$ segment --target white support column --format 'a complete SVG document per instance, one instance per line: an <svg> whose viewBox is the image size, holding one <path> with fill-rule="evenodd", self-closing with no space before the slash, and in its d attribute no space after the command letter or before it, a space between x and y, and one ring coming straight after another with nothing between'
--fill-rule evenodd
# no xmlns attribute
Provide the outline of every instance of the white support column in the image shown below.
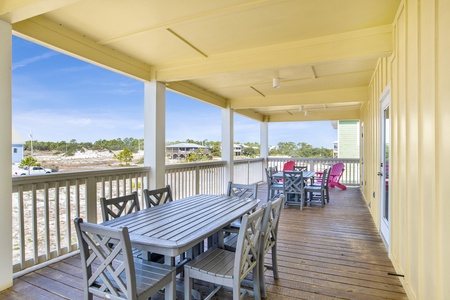
<svg viewBox="0 0 450 300"><path fill-rule="evenodd" d="M222 159L227 162L226 167L226 172L225 177L226 181L233 181L234 177L234 120L233 111L230 106L228 102L228 107L222 110Z"/></svg>
<svg viewBox="0 0 450 300"><path fill-rule="evenodd" d="M12 178L11 174L12 152L12 77L11 73L12 67L12 30L11 25L0 20L0 117L0 154L0 247L0 264L1 268L0 277L0 291L12 286L13 281L12 274L12 199Z"/></svg>
<svg viewBox="0 0 450 300"><path fill-rule="evenodd" d="M263 168L266 168L268 165L269 144L268 139L268 122L265 121L260 123L260 158L264 158ZM266 180L266 178L264 175L264 180ZM265 174L264 171L263 169L263 174Z"/></svg>
<svg viewBox="0 0 450 300"><path fill-rule="evenodd" d="M150 166L151 170L150 172L149 189L161 188L165 186L165 125L166 89L165 84L160 82L153 81L151 82L145 83L144 102L144 166Z"/></svg>

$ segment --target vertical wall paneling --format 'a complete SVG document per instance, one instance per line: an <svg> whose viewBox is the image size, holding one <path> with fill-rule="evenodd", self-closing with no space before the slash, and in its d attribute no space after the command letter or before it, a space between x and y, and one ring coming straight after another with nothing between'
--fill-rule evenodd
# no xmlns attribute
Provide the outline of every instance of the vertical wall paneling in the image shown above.
<svg viewBox="0 0 450 300"><path fill-rule="evenodd" d="M449 54L450 44L449 32L450 24L450 1L446 0L438 0L436 7L436 25L437 29L436 36L437 41L436 48L436 61L438 62L436 73L436 88L437 92L436 99L436 126L437 130L436 134L437 144L437 161L439 162L436 166L436 185L437 187L436 196L439 200L439 205L437 230L439 245L437 256L438 274L438 294L443 298L450 295L450 275L449 271L450 263L450 240L449 236L450 228L450 205L447 179L450 163L450 86L449 82L450 76L450 58Z"/></svg>

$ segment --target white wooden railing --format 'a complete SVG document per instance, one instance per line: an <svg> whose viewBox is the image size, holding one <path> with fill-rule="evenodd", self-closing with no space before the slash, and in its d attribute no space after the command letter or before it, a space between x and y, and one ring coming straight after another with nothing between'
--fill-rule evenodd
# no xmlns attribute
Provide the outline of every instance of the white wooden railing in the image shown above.
<svg viewBox="0 0 450 300"><path fill-rule="evenodd" d="M255 159L240 159L234 161L234 182L242 184L251 184L260 182L264 181L265 177L264 168L265 168L264 163L265 160L262 158Z"/></svg>
<svg viewBox="0 0 450 300"><path fill-rule="evenodd" d="M73 251L77 249L76 236L72 221L74 217L79 216L91 222L101 221L101 211L99 207L99 197L113 197L129 193L137 189L141 195L144 188L148 186L148 180L149 168L139 167L141 168L130 168L110 169L98 171L76 172L16 177L12 178L13 186L12 200L13 208L13 271L17 272L27 268Z"/></svg>
<svg viewBox="0 0 450 300"><path fill-rule="evenodd" d="M149 186L149 167L134 167L130 168L109 169L94 171L49 174L32 176L14 177L12 198L13 204L13 271L17 272L71 252L77 250L76 237L72 221L74 217L79 216L90 222L102 222L99 201L100 197L114 197L130 193L137 190L143 207L142 198L143 190ZM201 193L220 194L225 193L227 183L225 179L226 169L226 162L222 161L166 165L165 184L171 184L174 200ZM326 165L330 165L338 161L344 162L346 169L342 183L349 185L359 185L359 160L307 159L269 157L268 166L278 165L281 170L283 164L288 160L293 160L300 165L308 165L309 169L320 170ZM234 182L249 184L265 181L265 159L243 159L234 161Z"/></svg>

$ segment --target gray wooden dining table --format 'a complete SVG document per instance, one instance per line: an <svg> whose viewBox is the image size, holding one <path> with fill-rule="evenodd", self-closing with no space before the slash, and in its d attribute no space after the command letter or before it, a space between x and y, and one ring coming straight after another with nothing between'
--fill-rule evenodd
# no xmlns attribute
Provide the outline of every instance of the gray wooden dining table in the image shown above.
<svg viewBox="0 0 450 300"><path fill-rule="evenodd" d="M185 252L192 253L191 249L235 220L257 207L259 199L243 199L222 195L214 195L200 194L142 210L102 223L102 225L118 228L127 227L129 231L132 247L144 251L165 255L164 264L174 265L174 258ZM165 299L175 299L176 293L175 273L171 283L165 287Z"/></svg>
<svg viewBox="0 0 450 300"><path fill-rule="evenodd" d="M315 173L315 171L303 171L303 178L306 180L311 178L314 177ZM283 171L281 171L274 174L273 173L273 178L277 179L278 180L282 180L283 178Z"/></svg>

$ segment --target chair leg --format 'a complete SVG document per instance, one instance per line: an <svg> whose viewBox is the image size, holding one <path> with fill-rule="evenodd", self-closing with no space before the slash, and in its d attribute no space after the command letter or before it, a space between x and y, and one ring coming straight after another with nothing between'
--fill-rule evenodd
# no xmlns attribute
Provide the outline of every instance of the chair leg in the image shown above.
<svg viewBox="0 0 450 300"><path fill-rule="evenodd" d="M272 258L272 267L273 275L274 279L279 279L278 267L277 258L277 244L275 243L271 250Z"/></svg>
<svg viewBox="0 0 450 300"><path fill-rule="evenodd" d="M185 269L184 273L184 299L187 300L192 300L191 291L193 287L193 280L190 276L190 271L189 269Z"/></svg>
<svg viewBox="0 0 450 300"><path fill-rule="evenodd" d="M239 286L235 288L233 286L233 300L240 300L241 297L240 286Z"/></svg>
<svg viewBox="0 0 450 300"><path fill-rule="evenodd" d="M260 254L259 265L260 265L259 272L260 291L261 295L262 298L266 298L265 283L265 278L264 269L265 271L264 264L264 254L262 253Z"/></svg>
<svg viewBox="0 0 450 300"><path fill-rule="evenodd" d="M261 299L261 295L260 276L260 270L259 270L261 266L258 263L253 271L253 277L254 275L253 281L254 299ZM263 265L262 268L263 269L264 269ZM263 255L262 253L261 255Z"/></svg>
<svg viewBox="0 0 450 300"><path fill-rule="evenodd" d="M331 202L330 201L330 197L329 190L328 186L326 186L326 193L327 203Z"/></svg>

